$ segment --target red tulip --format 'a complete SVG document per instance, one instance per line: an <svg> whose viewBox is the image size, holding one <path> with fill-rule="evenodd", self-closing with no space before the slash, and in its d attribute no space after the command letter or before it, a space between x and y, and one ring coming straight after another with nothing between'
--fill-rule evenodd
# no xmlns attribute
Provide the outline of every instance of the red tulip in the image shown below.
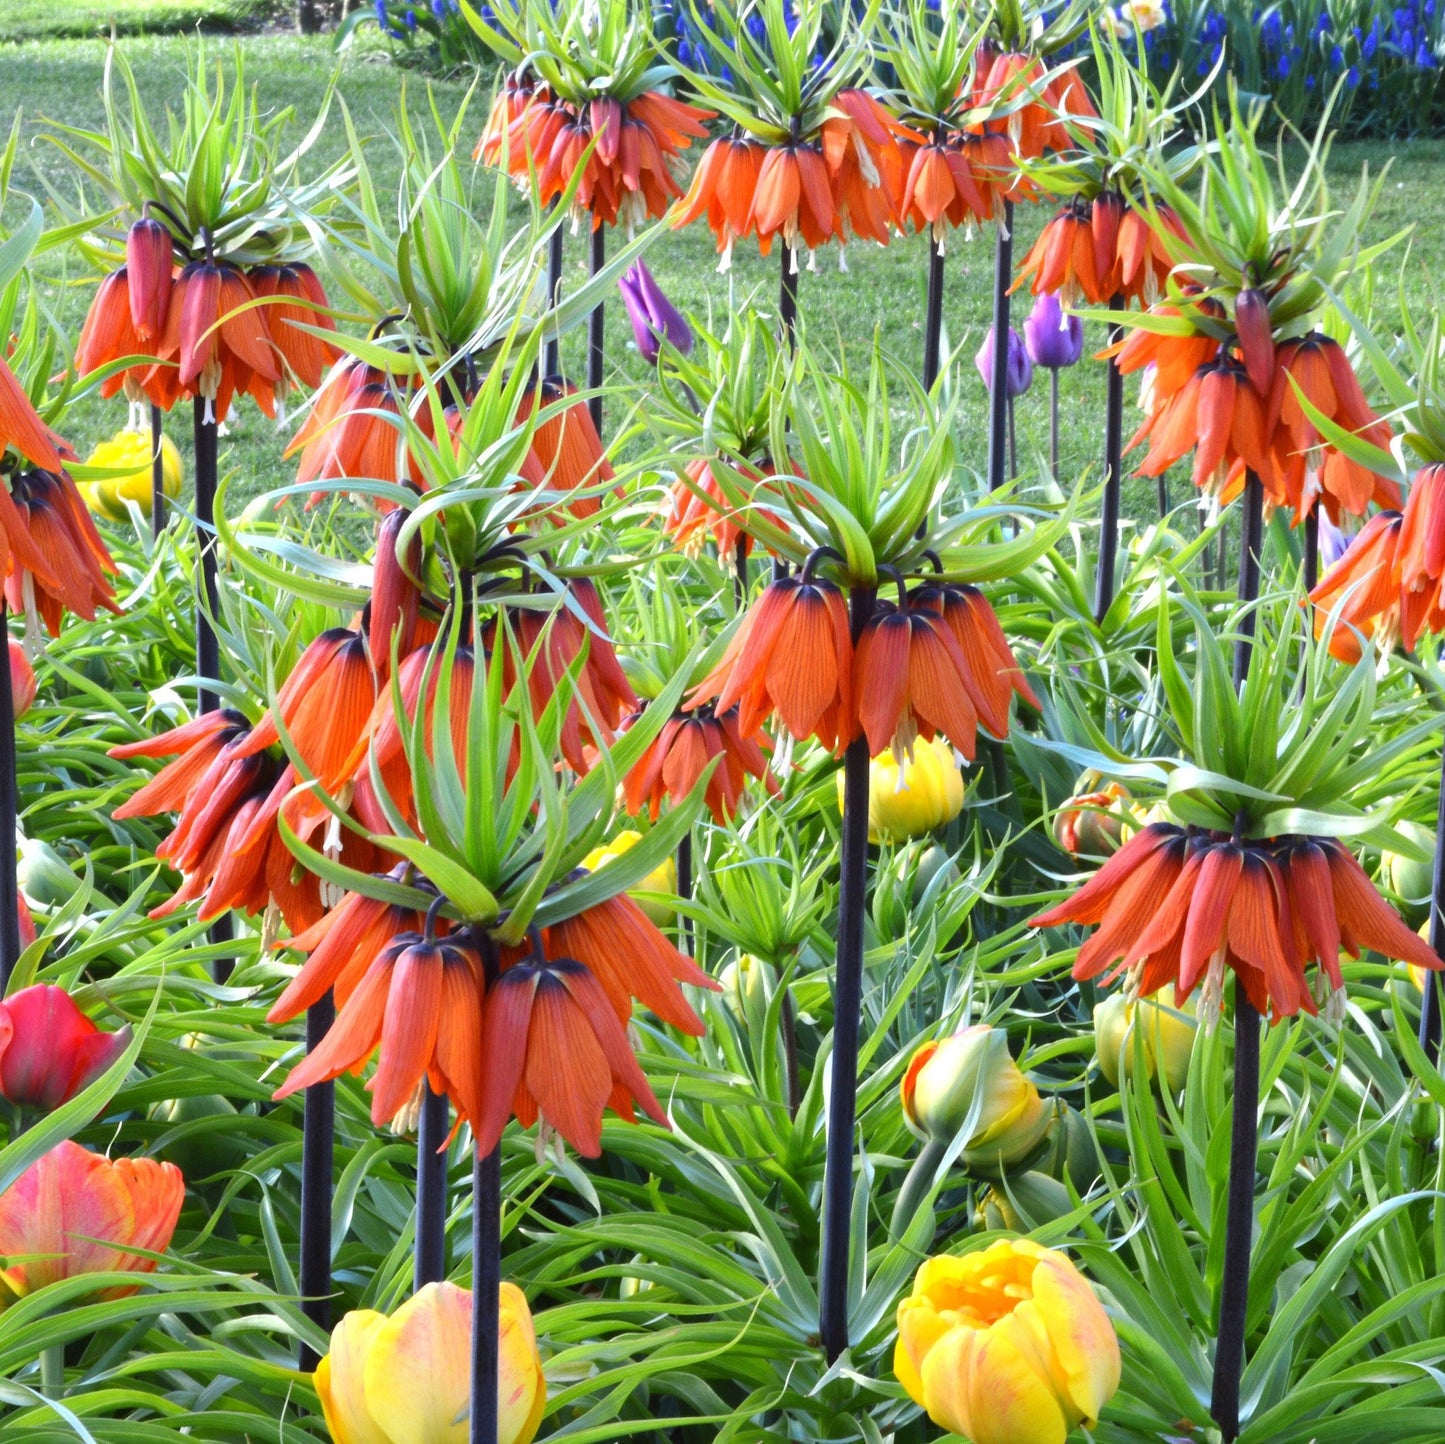
<svg viewBox="0 0 1445 1444"><path fill-rule="evenodd" d="M67 1140L40 1158L0 1198L0 1259L7 1261L0 1273L0 1284L21 1296L55 1282L95 1273L122 1271L142 1273L153 1271L155 1261L127 1251L136 1248L154 1253L166 1249L174 1232L184 1197L184 1180L176 1166L147 1158L111 1160ZM136 1291L136 1287L119 1286L101 1290L101 1298L121 1298Z"/></svg>
<svg viewBox="0 0 1445 1444"><path fill-rule="evenodd" d="M129 1027L111 1033L100 1030L77 1006L65 989L51 985L37 985L21 990L0 1004L0 1093L12 1103L49 1112L72 1099L114 1062L130 1041Z"/></svg>

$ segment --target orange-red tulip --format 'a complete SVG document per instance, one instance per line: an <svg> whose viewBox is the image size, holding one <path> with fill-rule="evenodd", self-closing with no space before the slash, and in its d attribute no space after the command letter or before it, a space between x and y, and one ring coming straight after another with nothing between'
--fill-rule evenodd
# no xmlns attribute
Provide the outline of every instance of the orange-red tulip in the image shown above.
<svg viewBox="0 0 1445 1444"><path fill-rule="evenodd" d="M184 1181L176 1166L147 1158L110 1160L66 1139L32 1165L0 1197L0 1281L16 1295L25 1295L57 1281L103 1272L151 1273L156 1263L131 1251L163 1252L172 1238L184 1197ZM110 1287L99 1292L102 1298L120 1298L137 1291L138 1285Z"/></svg>

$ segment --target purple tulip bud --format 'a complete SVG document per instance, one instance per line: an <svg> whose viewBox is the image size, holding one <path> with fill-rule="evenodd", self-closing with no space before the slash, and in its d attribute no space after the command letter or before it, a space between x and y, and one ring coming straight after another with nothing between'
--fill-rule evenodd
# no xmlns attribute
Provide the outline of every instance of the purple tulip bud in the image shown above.
<svg viewBox="0 0 1445 1444"><path fill-rule="evenodd" d="M1083 322L1079 316L1064 312L1057 293L1041 292L1022 327L1028 355L1035 364L1051 370L1074 366L1081 357L1083 345Z"/></svg>
<svg viewBox="0 0 1445 1444"><path fill-rule="evenodd" d="M1318 519L1319 560L1321 572L1328 569L1338 562L1348 548L1350 540L1344 533L1331 522L1322 507L1317 507L1315 513Z"/></svg>
<svg viewBox="0 0 1445 1444"><path fill-rule="evenodd" d="M656 364L662 343L664 339L684 355L691 353L693 337L687 322L666 297L643 262L639 260L622 275L619 284L622 300L632 326L639 351L649 363Z"/></svg>
<svg viewBox="0 0 1445 1444"><path fill-rule="evenodd" d="M1007 393L1010 399L1020 396L1028 390L1032 382L1033 372L1033 363L1017 330L1010 326L1008 334L1007 379ZM975 364L986 386L991 386L994 356L994 331L991 326L975 358Z"/></svg>

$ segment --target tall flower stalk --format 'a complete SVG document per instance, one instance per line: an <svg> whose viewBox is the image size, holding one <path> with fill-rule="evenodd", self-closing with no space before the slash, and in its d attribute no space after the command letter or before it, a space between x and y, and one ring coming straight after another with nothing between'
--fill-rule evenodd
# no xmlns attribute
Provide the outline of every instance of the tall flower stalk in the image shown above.
<svg viewBox="0 0 1445 1444"><path fill-rule="evenodd" d="M1022 162L1025 173L1036 188L1064 201L1020 266L1016 287L1029 280L1034 296L1055 295L1064 307L1100 307L1115 312L1156 301L1172 265L1167 238L1181 231L1179 219L1167 205L1150 199L1149 167L1156 163L1182 173L1193 163L1192 153L1169 145L1180 115L1195 104L1196 96L1172 104L1172 94L1158 92L1114 37L1095 33L1092 46L1098 83L1098 115L1071 126L1068 147L1040 160ZM1109 319L1104 439L1104 478L1094 603L1095 619L1102 623L1113 601L1121 521L1124 382L1118 360L1111 352L1122 341L1123 327Z"/></svg>
<svg viewBox="0 0 1445 1444"><path fill-rule="evenodd" d="M980 36L969 34L962 9L930 6L925 0L910 0L895 32L880 27L879 51L897 79L888 104L909 131L901 140L906 166L898 207L900 221L927 237L928 255L922 379L930 390L940 371L944 307L946 243L951 230L971 236L977 226L1001 220L1011 173L1003 138L987 133L972 105L976 87L970 83Z"/></svg>
<svg viewBox="0 0 1445 1444"><path fill-rule="evenodd" d="M974 126L989 142L985 161L992 171L1003 170L1001 207L996 214L992 332L1001 337L1010 333L1015 201L1035 199L1037 194L1020 164L1071 145L1071 123L1094 117L1095 111L1075 61L1050 71L1047 58L1079 34L1082 12L1072 3L1053 16L1024 0L1007 0L990 11L988 25L976 47L970 98L971 107L986 118ZM1009 414L1005 352L998 348L989 384L990 404L986 477L991 490L999 490L1009 479Z"/></svg>
<svg viewBox="0 0 1445 1444"><path fill-rule="evenodd" d="M1005 578L1051 545L1059 525L1041 525L1010 542L996 539L996 511L930 516L953 471L953 405L942 406L911 379L908 395L928 421L909 446L894 451L886 370L876 349L866 386L828 374L803 344L782 380L772 416L772 455L789 458L796 479L778 483L783 510L776 519L753 514L745 524L759 540L801 569L767 587L746 615L714 670L690 695L689 704L711 701L720 710L736 705L744 729L774 714L795 740L813 738L844 761L843 811L826 1162L819 1274L820 1338L830 1363L849 1347L848 1304L868 822L869 751L911 748L914 737L943 735L969 758L975 754L977 727L1002 737L1013 691L1032 696L977 581ZM714 468L725 496L742 512L749 494L743 477L719 467ZM878 599L884 585L897 601Z"/></svg>

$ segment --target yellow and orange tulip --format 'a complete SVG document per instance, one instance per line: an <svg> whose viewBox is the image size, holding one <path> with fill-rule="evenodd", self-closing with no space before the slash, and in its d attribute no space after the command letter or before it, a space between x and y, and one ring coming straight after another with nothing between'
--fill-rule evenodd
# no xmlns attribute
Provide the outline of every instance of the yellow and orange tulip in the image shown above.
<svg viewBox="0 0 1445 1444"><path fill-rule="evenodd" d="M154 1270L154 1261L129 1251L163 1252L174 1233L185 1191L182 1175L174 1165L147 1158L110 1160L66 1139L30 1166L0 1198L0 1282L12 1294L23 1296L52 1283L89 1274L122 1271L142 1273ZM103 1298L125 1297L137 1288L120 1286L100 1291Z"/></svg>
<svg viewBox="0 0 1445 1444"><path fill-rule="evenodd" d="M900 1383L936 1424L977 1444L1062 1444L1076 1425L1092 1426L1120 1383L1120 1356L1115 1329L1089 1283L1065 1255L1022 1239L1001 1241L964 1257L946 1255L927 1260L917 1275L912 1294L899 1305L894 1370Z"/></svg>
<svg viewBox="0 0 1445 1444"><path fill-rule="evenodd" d="M313 1378L334 1444L465 1444L468 1438L473 1301L470 1292L448 1282L428 1284L390 1316L369 1309L347 1313L333 1331L330 1351L320 1362ZM504 1281L500 1294L498 1444L530 1444L539 1426L546 1401L546 1388L528 1304L519 1288Z"/></svg>
<svg viewBox="0 0 1445 1444"><path fill-rule="evenodd" d="M998 1171L1017 1166L1041 1144L1052 1117L1031 1080L1019 1068L1009 1052L1006 1033L978 1023L944 1039L925 1044L915 1052L900 1084L900 1100L907 1126L920 1138L947 1142L969 1126L969 1139L960 1159L970 1168Z"/></svg>

